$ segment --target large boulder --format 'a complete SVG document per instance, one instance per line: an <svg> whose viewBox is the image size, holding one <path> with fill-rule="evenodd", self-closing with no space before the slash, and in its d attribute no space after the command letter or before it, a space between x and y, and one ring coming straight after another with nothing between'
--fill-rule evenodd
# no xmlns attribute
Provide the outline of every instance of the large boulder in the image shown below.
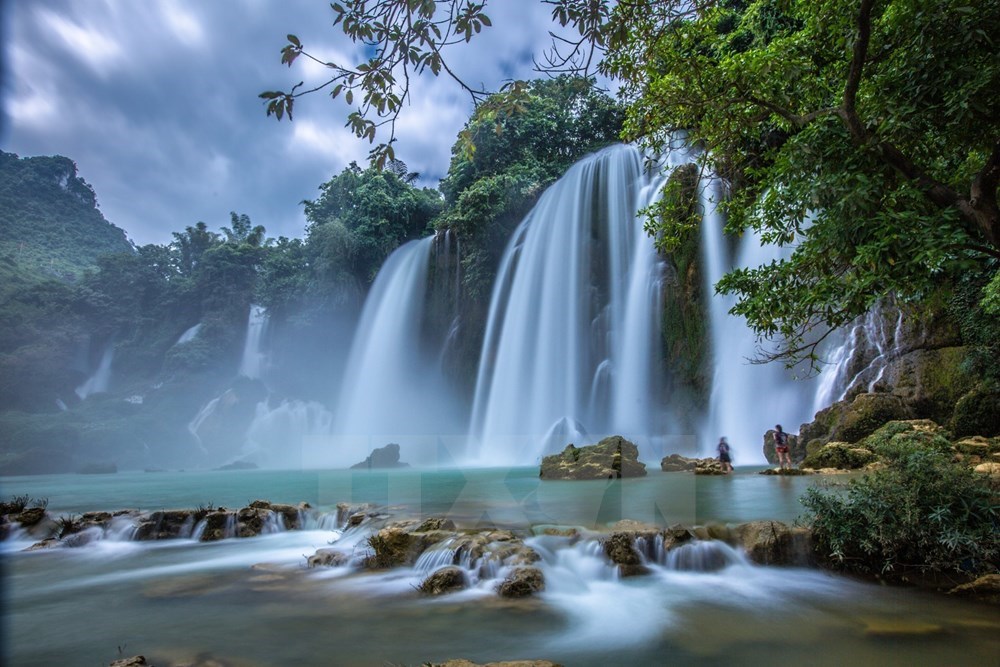
<svg viewBox="0 0 1000 667"><path fill-rule="evenodd" d="M409 464L400 462L400 448L398 444L390 443L383 447L374 449L369 456L363 461L351 466L351 469L389 469L394 468L409 467Z"/></svg>
<svg viewBox="0 0 1000 667"><path fill-rule="evenodd" d="M871 434L888 421L914 419L914 413L899 396L883 393L866 393L857 395L852 401L840 401L817 413L813 422L800 426L799 440L803 445L806 454L824 444L835 441L851 443L856 443Z"/></svg>
<svg viewBox="0 0 1000 667"><path fill-rule="evenodd" d="M594 445L577 448L571 443L559 454L543 457L539 476L543 479L552 480L575 480L638 477L647 475L644 463L638 461L638 450L635 444L620 436L611 436Z"/></svg>
<svg viewBox="0 0 1000 667"><path fill-rule="evenodd" d="M724 475L729 474L727 470L723 469L721 462L717 459L713 458L707 458L698 460L694 471L695 475Z"/></svg>
<svg viewBox="0 0 1000 667"><path fill-rule="evenodd" d="M890 361L883 374L883 380L892 395L899 397L916 417L932 419L940 423L946 423L950 418L959 399L973 388L973 379L964 369L964 362L969 352L967 347L955 346L930 349L915 349Z"/></svg>

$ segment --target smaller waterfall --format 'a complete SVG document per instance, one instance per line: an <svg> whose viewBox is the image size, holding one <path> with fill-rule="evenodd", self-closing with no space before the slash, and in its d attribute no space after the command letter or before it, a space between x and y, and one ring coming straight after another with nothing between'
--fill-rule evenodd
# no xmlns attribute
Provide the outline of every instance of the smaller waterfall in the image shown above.
<svg viewBox="0 0 1000 667"><path fill-rule="evenodd" d="M114 354L114 344L109 344L106 348L96 371L81 385L74 390L80 399L84 399L93 394L106 392L109 386L111 375L111 370Z"/></svg>
<svg viewBox="0 0 1000 667"><path fill-rule="evenodd" d="M176 345L181 345L192 341L198 334L202 327L202 323L197 323L183 332L175 344Z"/></svg>
<svg viewBox="0 0 1000 667"><path fill-rule="evenodd" d="M272 408L267 400L257 404L254 418L248 429L243 450L246 459L252 460L262 467L290 469L302 467L304 458L309 458L309 447L326 443L330 434L333 416L323 405L313 401L287 400Z"/></svg>
<svg viewBox="0 0 1000 667"><path fill-rule="evenodd" d="M873 391L883 376L888 363L898 354L900 341L902 337L903 311L896 307L895 323L890 330L891 308L880 302L861 317L843 338L843 342L830 352L829 365L822 373L814 405L814 411L818 411L836 402L843 400L856 391Z"/></svg>
<svg viewBox="0 0 1000 667"><path fill-rule="evenodd" d="M260 306L252 305L249 312L247 331L239 374L251 379L261 379L264 368L265 357L263 350L263 336L268 320L266 308Z"/></svg>

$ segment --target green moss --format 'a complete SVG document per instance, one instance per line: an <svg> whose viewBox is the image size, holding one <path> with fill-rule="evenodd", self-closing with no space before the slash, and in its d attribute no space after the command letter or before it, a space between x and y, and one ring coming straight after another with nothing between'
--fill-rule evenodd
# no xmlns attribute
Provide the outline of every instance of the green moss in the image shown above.
<svg viewBox="0 0 1000 667"><path fill-rule="evenodd" d="M823 468L858 469L875 460L875 455L867 448L854 446L843 442L834 442L823 446L808 456L801 464L803 468L818 469Z"/></svg>
<svg viewBox="0 0 1000 667"><path fill-rule="evenodd" d="M935 423L928 420L917 420L915 421L898 421L890 422L865 439L862 444L871 450L882 460L891 463L916 452L934 452L945 455L951 454L952 446L947 436L947 432Z"/></svg>
<svg viewBox="0 0 1000 667"><path fill-rule="evenodd" d="M981 435L989 437L1000 435L1000 388L991 383L981 383L965 394L956 402L949 426L956 437L971 435Z"/></svg>

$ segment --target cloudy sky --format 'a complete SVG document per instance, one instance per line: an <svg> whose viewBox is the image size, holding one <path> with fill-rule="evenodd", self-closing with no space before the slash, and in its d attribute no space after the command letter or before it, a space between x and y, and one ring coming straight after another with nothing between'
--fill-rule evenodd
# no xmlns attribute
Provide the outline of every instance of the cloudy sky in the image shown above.
<svg viewBox="0 0 1000 667"><path fill-rule="evenodd" d="M308 49L327 61L360 63L358 49L332 25L333 14L326 0L11 0L0 2L4 15L3 121L0 148L23 156L62 154L76 161L81 176L95 188L103 214L139 244L169 242L171 232L203 220L213 229L229 224L229 211L245 212L271 236L302 236L305 223L300 200L316 197L317 187L354 160L364 164L370 146L357 140L344 127L348 107L321 94L298 101L293 123L266 118L258 92L286 88L304 79L307 87L322 80L324 69L299 61L290 70L278 62L286 33L296 33ZM540 54L549 41L550 12L539 0L493 0L486 9L494 24L451 62L465 81L495 87L508 78L531 78L531 53ZM423 77L413 90L413 100L397 127L397 155L429 185L436 185L447 169L451 145L472 108L467 96L451 80Z"/></svg>

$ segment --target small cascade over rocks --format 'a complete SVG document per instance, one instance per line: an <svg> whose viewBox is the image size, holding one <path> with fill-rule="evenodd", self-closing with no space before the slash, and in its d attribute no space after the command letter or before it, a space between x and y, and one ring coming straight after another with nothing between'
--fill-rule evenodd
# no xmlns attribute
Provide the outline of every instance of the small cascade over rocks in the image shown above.
<svg viewBox="0 0 1000 667"><path fill-rule="evenodd" d="M264 371L266 358L264 350L264 335L268 320L267 309L261 306L251 305L248 319L247 332L239 370L239 374L250 379L261 379Z"/></svg>
<svg viewBox="0 0 1000 667"><path fill-rule="evenodd" d="M599 434L621 433L644 444L662 429L662 411L658 405L658 378L652 369L657 368L661 266L651 239L645 233L638 212L656 199L663 176L659 171L646 172L640 152L632 146L613 146L581 160L548 189L513 234L504 253L493 290L479 366L470 431L477 450L472 457L493 464L523 463L547 454L546 436L563 424L582 425L574 429Z"/></svg>
<svg viewBox="0 0 1000 667"><path fill-rule="evenodd" d="M103 353L101 359L97 368L91 376L81 385L75 389L75 392L81 400L85 399L94 394L107 392L110 384L112 366L114 355L114 343L109 343Z"/></svg>
<svg viewBox="0 0 1000 667"><path fill-rule="evenodd" d="M185 330L174 345L182 345L191 342L196 338L202 327L202 323L200 322Z"/></svg>
<svg viewBox="0 0 1000 667"><path fill-rule="evenodd" d="M881 301L861 317L843 338L842 343L830 351L829 358L829 367L823 370L816 396L814 413L857 393L874 391L884 375L889 362L898 355L902 339L903 311L897 307L890 307L885 301Z"/></svg>

